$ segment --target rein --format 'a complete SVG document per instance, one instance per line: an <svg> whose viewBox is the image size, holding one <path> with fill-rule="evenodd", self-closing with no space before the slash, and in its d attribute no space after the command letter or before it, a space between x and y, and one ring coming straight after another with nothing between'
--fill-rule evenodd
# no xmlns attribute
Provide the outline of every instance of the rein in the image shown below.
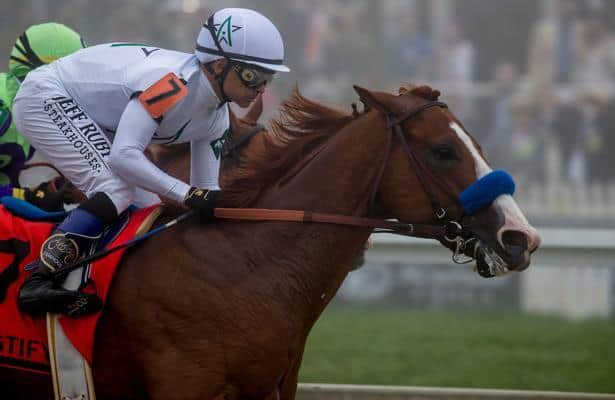
<svg viewBox="0 0 615 400"><path fill-rule="evenodd" d="M425 176L429 175L443 191L459 202L457 198L446 185L425 167L420 162L410 146L404 134L403 122L425 110L433 107L448 108L445 103L437 101L429 101L399 116L395 116L387 110L375 105L376 109L384 114L388 133L384 156L369 198L368 213L373 209L378 188L383 177L387 162L391 153L393 140L398 137L419 181L428 197L434 214L441 224L416 224L372 218L323 213L301 210L264 209L250 208L215 208L214 212L215 218L254 221L279 221L334 224L370 228L376 233L390 233L405 236L432 239L451 243L454 248L453 261L457 263L465 263L472 260L463 257L468 244L475 242L475 237L462 237L464 230L462 224L452 219L437 200ZM141 236L111 248L103 249L63 269L62 273L66 273L123 248L131 247L195 215L195 211L188 211L171 221ZM225 150L225 156L232 154L249 142L254 135L262 130L263 126L257 125L236 144Z"/></svg>
<svg viewBox="0 0 615 400"><path fill-rule="evenodd" d="M376 195L392 150L393 140L398 137L420 183L428 198L433 212L440 224L417 224L371 218L322 213L300 210L215 208L215 217L224 219L253 220L328 223L332 224L373 228L375 233L390 233L405 236L435 239L444 243L449 242L453 249L453 261L457 263L466 263L472 260L464 255L469 247L476 244L476 237L468 236L462 224L450 217L446 210L440 205L426 177L430 177L442 191L459 203L457 195L452 192L450 188L421 163L405 137L403 122L432 107L449 108L445 103L437 101L429 101L398 116L385 109L377 104L369 104L365 104L376 109L384 115L388 132L384 158L378 170L378 174L369 197L368 214L372 213ZM249 141L255 132L252 132L237 145L242 145Z"/></svg>
<svg viewBox="0 0 615 400"><path fill-rule="evenodd" d="M224 219L259 221L280 221L314 223L323 223L370 228L374 228L376 233L391 233L400 235L434 239L440 238L448 233L452 228L448 228L444 225L427 225L406 223L379 219L360 217L354 217L336 214L330 214L299 210L262 209L252 208L216 208L214 214L217 218Z"/></svg>
<svg viewBox="0 0 615 400"><path fill-rule="evenodd" d="M415 224L371 218L322 213L300 210L286 210L243 208L215 208L215 217L225 219L305 222L326 223L350 226L374 228L376 233L389 233L401 235L441 240L454 241L461 233L462 228L461 224L451 219L444 208L440 206L425 176L429 174L436 183L448 194L456 199L447 186L434 176L419 161L406 140L402 123L427 109L434 107L448 108L445 103L437 101L429 101L399 116L394 115L381 107L375 107L385 116L388 132L385 155L379 168L378 174L369 197L368 213L370 214L373 209L378 188L383 177L387 162L390 156L394 138L398 137L420 182L428 197L436 218L444 223L437 225ZM239 142L229 150L228 154L247 143L258 130L258 125Z"/></svg>
<svg viewBox="0 0 615 400"><path fill-rule="evenodd" d="M373 228L375 233L390 233L407 236L435 239L446 237L458 228L453 225L427 225L411 224L394 221L359 217L353 217L335 214L317 213L308 211L271 209L243 208L214 208L215 218L226 219L256 221L277 221L300 222L328 223L332 224ZM85 265L122 249L132 247L159 233L164 231L183 221L187 220L198 214L191 210L162 225L128 241L109 248L102 249L52 274L57 277L65 277L68 273Z"/></svg>

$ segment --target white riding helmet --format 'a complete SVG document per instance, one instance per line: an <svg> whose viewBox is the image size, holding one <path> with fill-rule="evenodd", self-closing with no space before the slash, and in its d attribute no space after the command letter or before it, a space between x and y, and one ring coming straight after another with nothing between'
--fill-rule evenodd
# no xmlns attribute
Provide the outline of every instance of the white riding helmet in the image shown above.
<svg viewBox="0 0 615 400"><path fill-rule="evenodd" d="M269 19L256 11L242 8L227 8L215 12L202 27L197 38L195 53L200 62L204 64L222 58L226 58L240 62L250 64L273 71L286 72L291 71L284 63L284 44L279 31Z"/></svg>

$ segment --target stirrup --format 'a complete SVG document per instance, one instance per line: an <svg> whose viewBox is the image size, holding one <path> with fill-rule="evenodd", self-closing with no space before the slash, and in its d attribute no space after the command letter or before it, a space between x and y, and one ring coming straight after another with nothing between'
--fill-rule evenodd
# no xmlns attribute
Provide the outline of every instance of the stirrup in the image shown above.
<svg viewBox="0 0 615 400"><path fill-rule="evenodd" d="M47 276L39 270L33 273L24 283L20 289L17 302L20 310L31 315L41 315L47 312L65 314L74 317L95 313L101 309L103 305L102 301L97 295L85 293L78 291L67 290L56 284Z"/></svg>
<svg viewBox="0 0 615 400"><path fill-rule="evenodd" d="M62 300L53 306L39 298L29 300L21 297L18 302L19 309L23 312L34 316L43 315L47 313L63 314L72 317L78 317L93 314L101 310L103 306L102 300L97 295L87 295L80 292L66 290L74 295L72 301L66 302L66 300Z"/></svg>
<svg viewBox="0 0 615 400"><path fill-rule="evenodd" d="M77 317L86 315L93 314L99 311L103 308L103 303L101 299L97 295L84 293L80 291L75 291L79 296L71 303L66 304L65 310L62 313L72 317Z"/></svg>

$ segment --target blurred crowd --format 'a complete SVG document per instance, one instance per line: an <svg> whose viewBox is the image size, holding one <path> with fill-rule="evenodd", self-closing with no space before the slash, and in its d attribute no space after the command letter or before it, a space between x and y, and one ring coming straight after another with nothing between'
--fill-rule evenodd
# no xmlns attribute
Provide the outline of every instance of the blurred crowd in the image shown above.
<svg viewBox="0 0 615 400"><path fill-rule="evenodd" d="M428 83L439 89L453 111L482 144L494 166L510 169L521 180L542 183L554 180L575 184L614 181L615 159L608 150L615 150L615 135L610 129L615 123L615 2L602 0L380 0L137 0L129 2L118 0L97 1L5 0L15 13L0 15L1 49L6 58L15 38L27 25L44 20L63 22L81 32L90 43L117 41L144 42L191 52L196 33L211 11L221 7L242 6L257 9L270 16L282 32L292 73L276 81L266 100L271 110L298 84L303 93L313 98L350 110L350 103L357 100L351 84L358 84L373 89L394 91L403 83Z"/></svg>
<svg viewBox="0 0 615 400"><path fill-rule="evenodd" d="M430 83L442 91L452 110L483 145L485 152L497 167L510 169L519 180L543 183L549 179L575 184L614 181L615 159L608 152L615 149L615 133L610 132L615 123L615 35L614 2L575 0L550 1L551 13L547 12L547 2L520 0L481 1L473 0L430 2L420 0L376 2L350 0L322 1L295 0L288 5L285 32L292 64L297 70L303 90L307 93L345 106L354 99L349 85L357 83L378 89L395 90L400 82Z"/></svg>
<svg viewBox="0 0 615 400"><path fill-rule="evenodd" d="M301 77L299 81L307 94L345 105L353 100L353 93L346 89L355 82L372 88L394 90L400 82L430 83L442 91L452 110L479 140L488 156L496 166L511 170L520 181L541 183L554 180L575 184L614 181L615 158L608 153L615 148L615 134L610 131L615 124L615 19L609 17L615 12L614 2L575 0L550 1L550 14L545 1L507 0L490 1L472 0L431 2L419 1L362 2L353 0L321 1L294 0L289 6L286 31L292 62Z"/></svg>

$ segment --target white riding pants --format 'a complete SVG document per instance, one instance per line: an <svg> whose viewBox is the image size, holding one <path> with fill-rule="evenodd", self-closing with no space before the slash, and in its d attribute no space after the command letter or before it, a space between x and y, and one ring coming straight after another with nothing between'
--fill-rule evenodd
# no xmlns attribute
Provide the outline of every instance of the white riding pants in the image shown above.
<svg viewBox="0 0 615 400"><path fill-rule="evenodd" d="M142 207L161 202L157 195L129 184L109 169L107 162L111 149L111 143L105 133L69 95L52 73L32 71L37 74L37 79L24 81L13 103L13 117L18 131L47 159L79 189L89 197L98 192L104 192L111 199L119 214L132 204Z"/></svg>

